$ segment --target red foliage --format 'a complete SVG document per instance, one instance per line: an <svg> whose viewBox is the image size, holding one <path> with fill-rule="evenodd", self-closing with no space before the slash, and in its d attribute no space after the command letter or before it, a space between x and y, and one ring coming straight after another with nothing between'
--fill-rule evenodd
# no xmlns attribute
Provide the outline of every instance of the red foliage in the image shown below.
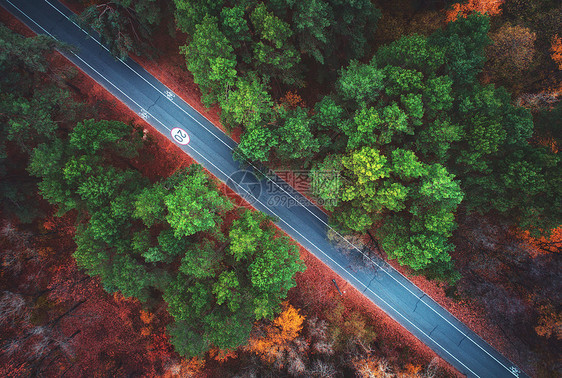
<svg viewBox="0 0 562 378"><path fill-rule="evenodd" d="M27 258L25 266L2 271L3 293L0 297L0 307L4 314L11 314L6 318L0 319L2 325L3 351L0 355L0 375L5 376L24 376L36 374L56 377L62 372L70 376L92 375L96 376L159 375L164 374L168 364L179 360L168 341L164 328L170 319L161 309L154 315L141 310L140 302L133 299L126 299L119 295L109 295L103 289L98 278L90 278L76 266L74 259L70 256L72 239L63 226L58 228L58 233L52 231L35 233L22 230L4 221L0 248L14 250L23 259L29 252L32 259ZM44 256L34 255L33 251L47 250L52 251ZM141 329L148 326L150 332L143 334Z"/></svg>

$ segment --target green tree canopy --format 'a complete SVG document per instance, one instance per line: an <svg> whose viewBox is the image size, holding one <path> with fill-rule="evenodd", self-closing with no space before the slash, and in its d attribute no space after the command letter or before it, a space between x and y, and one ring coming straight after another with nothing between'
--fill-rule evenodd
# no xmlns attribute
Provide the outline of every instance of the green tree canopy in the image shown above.
<svg viewBox="0 0 562 378"><path fill-rule="evenodd" d="M89 5L78 17L81 22L87 24L100 33L102 41L107 44L112 54L119 58L123 59L127 57L129 53L150 55L150 40L161 21L170 11L169 5L165 2L160 2L156 0L115 0L110 2L104 2L100 4Z"/></svg>
<svg viewBox="0 0 562 378"><path fill-rule="evenodd" d="M77 210L79 214L75 240L77 247L74 256L79 266L93 276L98 276L108 292L120 292L127 297L135 297L143 302L152 303L162 297L175 320L168 328L177 351L188 356L200 355L213 346L225 349L232 349L247 342L254 321L273 317L278 311L290 288L295 285L294 274L304 269L296 247L287 237L279 236L269 218L260 213L245 210L233 213L234 204L220 193L216 186L200 166L194 164L152 184L129 163L143 143L139 133L127 125L119 122L90 120L79 123L65 139L55 138L52 142L39 145L34 151L29 170L42 179L39 185L41 194L62 211ZM222 224L225 217L233 220L229 225Z"/></svg>
<svg viewBox="0 0 562 378"><path fill-rule="evenodd" d="M71 97L65 82L71 75L71 71L57 68L56 75L49 65L48 58L56 48L65 49L63 45L50 38L43 36L37 36L26 38L0 24L0 193L1 203L0 210L8 217L15 216L22 222L30 222L38 215L40 208L36 201L36 180L25 173L29 154L38 144L52 141L60 130L69 127L86 108L75 102Z"/></svg>
<svg viewBox="0 0 562 378"><path fill-rule="evenodd" d="M200 86L202 94L202 101L206 106L210 106L221 98L225 96L230 87L235 84L236 70L236 58L233 47L229 41L219 28L218 18L207 15L197 25L190 44L181 48L186 57L187 66L194 76L194 81Z"/></svg>

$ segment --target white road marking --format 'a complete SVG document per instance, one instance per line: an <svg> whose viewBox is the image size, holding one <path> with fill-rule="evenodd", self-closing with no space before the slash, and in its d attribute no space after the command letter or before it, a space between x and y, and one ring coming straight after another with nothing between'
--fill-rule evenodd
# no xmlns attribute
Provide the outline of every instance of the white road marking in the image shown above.
<svg viewBox="0 0 562 378"><path fill-rule="evenodd" d="M176 96L175 93L170 90L166 90L165 92L165 96L169 99L167 100L173 101L173 100L175 97Z"/></svg>
<svg viewBox="0 0 562 378"><path fill-rule="evenodd" d="M140 117L144 119L145 121L148 120L149 114L144 108L141 108L139 113Z"/></svg>
<svg viewBox="0 0 562 378"><path fill-rule="evenodd" d="M176 142L181 145L185 145L189 144L190 140L190 138L187 132L181 128L177 127L176 127L171 130L171 135L175 142Z"/></svg>
<svg viewBox="0 0 562 378"><path fill-rule="evenodd" d="M517 377L519 376L519 370L513 366L507 367L476 342L427 303L423 301L423 297L419 297L412 291L369 256L364 254L360 249L350 242L310 210L307 206L302 206L322 223L332 230L356 250L371 261L380 268L391 278L418 299L460 333L487 354L499 364L512 374ZM223 143L228 148L233 151L231 147L221 139L212 131L177 104L168 95L163 93L124 61L120 59L122 63L151 86L157 91L165 96L181 110L192 119ZM366 288L422 333L474 374L476 374L429 336L401 314L370 289ZM285 221L281 217L277 216L284 223L300 235L315 247L320 252L331 260L363 286L365 285L331 258ZM130 100L142 109L138 104L111 82L76 54L71 52L80 60ZM109 52L107 48L83 29L56 7L48 0L44 0L51 6L86 34L91 37L102 47ZM17 9L30 20L54 39L56 38L22 11L9 0L5 0ZM294 196L264 174L265 177L294 200L298 201ZM392 271L401 275L416 288L423 292L403 275L402 273L391 267ZM165 128L170 131L170 129L147 111L146 115L150 115L156 120ZM196 151L203 158L228 177L225 173L202 155ZM263 173L249 161L247 163L259 172ZM192 108L194 110L212 124L203 114L199 113L196 109ZM442 308L433 298L426 294L438 306ZM474 334L487 344L478 334ZM456 317L448 312L454 318L461 323ZM266 209L267 207L257 199ZM166 92L172 92L168 89ZM271 212L275 214L271 208Z"/></svg>

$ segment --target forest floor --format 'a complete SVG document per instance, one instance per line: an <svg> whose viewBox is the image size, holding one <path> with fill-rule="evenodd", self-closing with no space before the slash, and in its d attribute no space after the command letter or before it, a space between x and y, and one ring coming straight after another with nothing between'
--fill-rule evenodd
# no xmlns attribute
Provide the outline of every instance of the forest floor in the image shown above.
<svg viewBox="0 0 562 378"><path fill-rule="evenodd" d="M431 360L438 358L440 366L444 367L453 375L460 374L421 342L345 281L337 280L343 296L339 295L331 280L337 277L335 273L304 248L300 247L301 258L306 264L307 270L296 277L297 285L289 294L289 300L306 300L308 308L304 308L306 313L313 314L338 302L343 304L346 309L359 311L367 316L370 324L378 335L377 340L381 350L390 362L427 366ZM153 140L146 152L155 154L152 163L143 168L145 174L155 180L158 176L165 177L180 168L191 164L195 161L123 104L115 99L102 87L79 70L71 83L79 89L83 100L98 108L100 118L120 120L144 129L148 137ZM193 107L206 117L216 126L230 135L234 140L238 141L241 130L236 129L229 133L220 122L220 109L216 106L207 110L200 100L201 94L191 75L185 67L185 57L179 53L179 46L184 44L185 36L178 32L174 38L161 32L153 43L158 46L161 53L155 60L133 57L136 61ZM517 363L517 357L507 348L499 330L493 326L483 317L481 309L473 302L457 302L446 296L443 285L429 281L422 277L409 274L408 269L400 266L394 261L388 262L444 307L501 352ZM4 10L0 8L0 21L21 34L29 36L35 34ZM240 206L250 207L246 202L217 180L220 189ZM58 53L53 63L59 65L71 64ZM68 4L73 10L78 11L75 4Z"/></svg>

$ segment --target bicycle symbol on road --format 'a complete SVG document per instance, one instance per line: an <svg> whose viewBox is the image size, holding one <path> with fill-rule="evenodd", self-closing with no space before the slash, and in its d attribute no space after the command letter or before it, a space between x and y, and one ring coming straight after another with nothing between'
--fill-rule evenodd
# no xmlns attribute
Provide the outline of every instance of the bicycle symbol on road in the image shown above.
<svg viewBox="0 0 562 378"><path fill-rule="evenodd" d="M143 108L141 108L139 113L140 117L144 119L146 121L148 119L149 115L147 111Z"/></svg>
<svg viewBox="0 0 562 378"><path fill-rule="evenodd" d="M516 377L519 377L520 371L517 367L513 366L509 368L510 372Z"/></svg>
<svg viewBox="0 0 562 378"><path fill-rule="evenodd" d="M171 91L170 90L166 90L165 95L171 102L175 97L175 94Z"/></svg>

